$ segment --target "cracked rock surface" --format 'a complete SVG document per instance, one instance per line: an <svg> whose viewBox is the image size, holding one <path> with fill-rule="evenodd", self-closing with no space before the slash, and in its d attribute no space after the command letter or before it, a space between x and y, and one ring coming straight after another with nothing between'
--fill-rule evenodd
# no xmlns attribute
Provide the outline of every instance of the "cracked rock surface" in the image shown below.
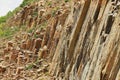
<svg viewBox="0 0 120 80"><path fill-rule="evenodd" d="M27 5L12 17L6 21L6 25L12 28L16 28L12 26L17 26L20 30L13 34L11 38L0 38L0 80L120 80L120 0L39 0L29 5Z"/></svg>

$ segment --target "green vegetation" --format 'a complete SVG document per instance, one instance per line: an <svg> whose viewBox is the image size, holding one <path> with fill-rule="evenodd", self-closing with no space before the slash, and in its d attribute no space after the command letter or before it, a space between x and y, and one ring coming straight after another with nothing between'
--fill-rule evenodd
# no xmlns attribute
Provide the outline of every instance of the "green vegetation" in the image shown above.
<svg viewBox="0 0 120 80"><path fill-rule="evenodd" d="M25 7L27 5L31 4L31 3L39 1L40 0L24 0L22 4L21 3L20 7Z"/></svg>
<svg viewBox="0 0 120 80"><path fill-rule="evenodd" d="M9 37L13 35L13 34L19 30L21 29L19 27L15 27L5 26L6 22L9 18L13 17L14 13L15 14L23 8L24 6L29 5L29 4L40 0L24 0L21 5L14 10L13 11L9 11L5 16L1 16L0 19L0 37ZM32 15L36 16L38 14L35 13ZM29 32L32 32L32 30L29 30Z"/></svg>
<svg viewBox="0 0 120 80"><path fill-rule="evenodd" d="M34 68L38 63L39 65L39 59L38 59L33 63L29 63L29 64L25 66L25 70L29 70Z"/></svg>
<svg viewBox="0 0 120 80"><path fill-rule="evenodd" d="M35 31L35 27L31 28L26 31L29 33L33 33L31 32Z"/></svg>
<svg viewBox="0 0 120 80"><path fill-rule="evenodd" d="M8 38L12 37L15 33L21 30L23 31L27 28L23 25L20 27L16 26L10 27L5 26L2 22L2 24L0 24L0 38Z"/></svg>
<svg viewBox="0 0 120 80"><path fill-rule="evenodd" d="M19 11L25 6L30 4L31 3L38 1L40 0L24 0L21 5L14 10L12 11L10 11L6 14L8 15L2 16L0 18L0 24L3 23L5 23L7 19L11 18L11 17ZM35 13L35 15L36 15L36 14Z"/></svg>
<svg viewBox="0 0 120 80"><path fill-rule="evenodd" d="M22 4L21 3L20 7L23 7L35 1L36 0L24 0Z"/></svg>
<svg viewBox="0 0 120 80"><path fill-rule="evenodd" d="M0 19L0 24L3 23L5 23L7 19L11 18L11 16L12 18L14 14L15 14L22 9L21 7L17 7L15 10L11 11L8 12L5 16L1 16Z"/></svg>
<svg viewBox="0 0 120 80"><path fill-rule="evenodd" d="M6 16L4 16L0 17L0 24L3 23L5 23L7 19L11 16L12 16L13 13L10 11L9 11Z"/></svg>
<svg viewBox="0 0 120 80"><path fill-rule="evenodd" d="M21 29L18 27L0 27L0 37L9 37L13 35L15 33Z"/></svg>
<svg viewBox="0 0 120 80"><path fill-rule="evenodd" d="M27 70L29 70L33 68L34 66L34 64L32 63L28 65L24 68Z"/></svg>
<svg viewBox="0 0 120 80"><path fill-rule="evenodd" d="M34 34L34 38L38 38L39 36L36 34Z"/></svg>
<svg viewBox="0 0 120 80"><path fill-rule="evenodd" d="M47 4L49 6L53 5L52 4L52 1L48 1Z"/></svg>
<svg viewBox="0 0 120 80"><path fill-rule="evenodd" d="M38 12L33 12L32 16L35 17L38 15Z"/></svg>
<svg viewBox="0 0 120 80"><path fill-rule="evenodd" d="M54 17L56 13L60 8L59 7L55 7L52 11L52 16Z"/></svg>
<svg viewBox="0 0 120 80"><path fill-rule="evenodd" d="M6 14L8 15L2 16L0 18L0 24L3 23L5 23L7 19L12 18L10 17L14 17L12 16L17 13L19 11L24 7L27 5L31 4L31 3L39 1L40 0L23 0L22 4L14 10L12 11L10 11ZM35 13L32 15L36 16L38 14Z"/></svg>
<svg viewBox="0 0 120 80"><path fill-rule="evenodd" d="M65 2L69 2L71 0L64 0Z"/></svg>

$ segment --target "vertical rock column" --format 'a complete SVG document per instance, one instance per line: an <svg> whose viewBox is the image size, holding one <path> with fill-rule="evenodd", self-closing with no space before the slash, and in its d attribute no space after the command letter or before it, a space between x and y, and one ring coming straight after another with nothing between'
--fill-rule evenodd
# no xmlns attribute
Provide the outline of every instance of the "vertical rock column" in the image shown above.
<svg viewBox="0 0 120 80"><path fill-rule="evenodd" d="M55 76L59 79L68 80L119 80L120 60L120 53L119 49L120 45L119 43L120 35L120 22L119 24L120 16L120 8L119 2L118 0L114 1L106 0L84 0L79 2L78 0L79 7L78 5L77 8L75 2L74 5L76 10L73 13L72 9L65 23L65 27L61 34L61 36L58 43L52 62L50 70L50 73ZM73 21L72 25L69 28L68 25L71 21L72 19ZM114 2L115 6L111 4L113 4ZM70 33L70 29L72 29L71 31Z"/></svg>

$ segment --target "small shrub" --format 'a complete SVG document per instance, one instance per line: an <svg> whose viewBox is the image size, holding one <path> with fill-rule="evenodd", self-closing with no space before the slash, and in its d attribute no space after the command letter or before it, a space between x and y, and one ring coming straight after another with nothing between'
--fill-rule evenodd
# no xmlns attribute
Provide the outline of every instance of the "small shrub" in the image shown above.
<svg viewBox="0 0 120 80"><path fill-rule="evenodd" d="M71 0L64 0L65 2L69 2Z"/></svg>
<svg viewBox="0 0 120 80"><path fill-rule="evenodd" d="M51 6L52 4L52 2L50 1L46 3L49 5L47 6Z"/></svg>
<svg viewBox="0 0 120 80"><path fill-rule="evenodd" d="M23 7L29 4L35 0L24 0L20 6L21 7Z"/></svg>
<svg viewBox="0 0 120 80"><path fill-rule="evenodd" d="M33 12L32 17L36 17L38 14L38 12Z"/></svg>
<svg viewBox="0 0 120 80"><path fill-rule="evenodd" d="M34 38L38 38L38 35L36 34L34 34Z"/></svg>
<svg viewBox="0 0 120 80"><path fill-rule="evenodd" d="M56 13L60 8L59 7L55 7L52 11L52 16L54 17Z"/></svg>
<svg viewBox="0 0 120 80"><path fill-rule="evenodd" d="M19 27L1 27L0 30L0 37L9 37L13 35L18 31L20 30Z"/></svg>
<svg viewBox="0 0 120 80"><path fill-rule="evenodd" d="M35 27L31 28L26 31L29 33L33 33L31 32L35 31Z"/></svg>
<svg viewBox="0 0 120 80"><path fill-rule="evenodd" d="M28 70L32 69L34 65L32 63L26 66L25 67L26 70Z"/></svg>

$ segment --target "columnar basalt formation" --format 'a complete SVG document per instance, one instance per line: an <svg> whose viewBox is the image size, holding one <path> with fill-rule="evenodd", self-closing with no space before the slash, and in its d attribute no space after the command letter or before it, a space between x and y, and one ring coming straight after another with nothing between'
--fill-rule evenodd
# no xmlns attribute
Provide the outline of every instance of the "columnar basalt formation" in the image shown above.
<svg viewBox="0 0 120 80"><path fill-rule="evenodd" d="M2 58L0 58L0 74L1 72L0 79L12 79L17 80L21 79L30 80L30 79L35 80L43 79L48 80L120 80L120 0L63 0L59 1L53 0L42 0L26 6L19 12L14 16L7 21L8 26L19 26L22 30L15 34L12 40L7 42L7 44L3 51L2 55L1 53Z"/></svg>
<svg viewBox="0 0 120 80"><path fill-rule="evenodd" d="M58 79L59 80L63 79L64 80L119 80L120 78L120 72L119 74L120 66L120 51L119 47L120 47L119 41L120 37L120 1L118 0L110 1L112 0L81 0L76 3L74 3L74 10L71 10L71 12L68 17L68 22L66 19L66 24L71 24L70 26L64 25L65 27L63 30L53 57L51 66L50 73L57 77ZM72 24L71 20L73 20Z"/></svg>

